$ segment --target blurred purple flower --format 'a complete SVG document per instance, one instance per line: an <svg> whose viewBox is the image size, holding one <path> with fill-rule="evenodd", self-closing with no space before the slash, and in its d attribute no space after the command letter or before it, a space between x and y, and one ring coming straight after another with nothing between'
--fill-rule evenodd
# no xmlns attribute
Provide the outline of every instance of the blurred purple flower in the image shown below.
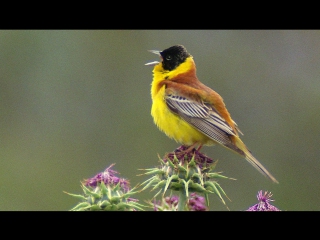
<svg viewBox="0 0 320 240"><path fill-rule="evenodd" d="M261 189L258 193L257 198L259 202L256 204L252 206L248 209L245 211L281 211L276 207L270 204L271 201L275 201L272 199L271 200L272 194L273 193L265 191L263 195L262 191Z"/></svg>
<svg viewBox="0 0 320 240"><path fill-rule="evenodd" d="M177 210L177 206L179 202L179 197L175 195L174 195L170 197L168 196L163 199L164 200L164 204L161 205L161 201L154 201L153 206L154 204L154 211L168 210L175 211ZM205 198L196 194L197 193L191 193L190 196L187 206L189 211L207 211L208 209L206 205L205 204Z"/></svg>
<svg viewBox="0 0 320 240"><path fill-rule="evenodd" d="M170 206L175 206L173 207L177 206L179 201L179 197L174 195L170 197L165 197L165 202Z"/></svg>
<svg viewBox="0 0 320 240"><path fill-rule="evenodd" d="M205 203L205 198L196 194L197 193L192 193L191 192L190 197L188 204L190 211L207 211L208 209Z"/></svg>

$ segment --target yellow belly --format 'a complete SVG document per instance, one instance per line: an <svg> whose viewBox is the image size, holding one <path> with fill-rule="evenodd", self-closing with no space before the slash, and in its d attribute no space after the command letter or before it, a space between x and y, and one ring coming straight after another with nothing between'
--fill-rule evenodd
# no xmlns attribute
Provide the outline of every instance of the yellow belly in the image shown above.
<svg viewBox="0 0 320 240"><path fill-rule="evenodd" d="M215 143L205 135L200 132L185 121L177 115L171 112L167 106L164 100L164 88L162 88L157 94L154 98L151 111L151 115L152 115L155 123L161 131L162 131L169 137L173 139L177 142L181 144L189 146L195 143L200 143L206 145L211 145Z"/></svg>

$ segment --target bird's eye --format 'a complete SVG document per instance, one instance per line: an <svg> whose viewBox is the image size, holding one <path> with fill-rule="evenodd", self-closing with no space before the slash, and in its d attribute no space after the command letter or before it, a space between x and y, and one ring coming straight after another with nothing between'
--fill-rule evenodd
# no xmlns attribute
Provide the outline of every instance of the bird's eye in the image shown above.
<svg viewBox="0 0 320 240"><path fill-rule="evenodd" d="M170 61L172 58L172 56L171 55L167 55L166 58L166 60Z"/></svg>

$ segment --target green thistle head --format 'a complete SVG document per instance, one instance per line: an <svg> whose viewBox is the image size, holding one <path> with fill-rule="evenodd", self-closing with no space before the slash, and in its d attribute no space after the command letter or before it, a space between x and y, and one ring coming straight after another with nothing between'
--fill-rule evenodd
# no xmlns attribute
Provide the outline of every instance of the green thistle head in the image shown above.
<svg viewBox="0 0 320 240"><path fill-rule="evenodd" d="M223 204L226 204L222 196L223 195L228 198L224 191L216 180L223 178L233 179L224 176L217 172L213 171L216 165L217 161L213 161L212 159L201 153L198 150L194 149L187 151L186 146L181 146L173 152L166 154L164 158L160 160L161 166L156 168L144 169L146 171L143 175L151 175L153 176L141 184L143 188L141 191L150 187L154 190L158 189L158 191L154 197L155 199L158 194L162 193L163 198L167 190L178 191L181 198L181 192L186 198L190 198L190 193L204 194L208 206L209 205L208 194L216 194Z"/></svg>
<svg viewBox="0 0 320 240"><path fill-rule="evenodd" d="M66 192L65 193L78 198L81 202L71 209L71 211L134 211L138 209L141 210L142 204L137 203L138 199L131 198L131 195L137 193L134 188L130 190L129 181L123 178L116 177L117 172L110 168L115 164L111 164L105 171L98 174L91 178L84 180L81 184L84 194L82 195L71 194Z"/></svg>

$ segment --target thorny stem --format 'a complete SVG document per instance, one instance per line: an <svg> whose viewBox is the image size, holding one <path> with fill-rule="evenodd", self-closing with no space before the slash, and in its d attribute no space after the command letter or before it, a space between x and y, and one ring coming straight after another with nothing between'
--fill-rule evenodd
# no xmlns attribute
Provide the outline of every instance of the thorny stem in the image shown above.
<svg viewBox="0 0 320 240"><path fill-rule="evenodd" d="M181 190L179 194L179 198L178 207L177 211L184 211L185 205L186 207L187 199L186 194L185 192Z"/></svg>

